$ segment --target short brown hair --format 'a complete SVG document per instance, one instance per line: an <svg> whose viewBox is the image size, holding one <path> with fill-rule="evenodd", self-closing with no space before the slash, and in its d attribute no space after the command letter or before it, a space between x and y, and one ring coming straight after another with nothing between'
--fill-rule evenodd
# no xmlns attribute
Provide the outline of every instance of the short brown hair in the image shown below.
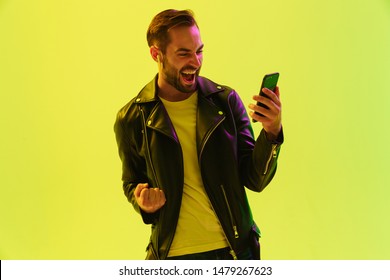
<svg viewBox="0 0 390 280"><path fill-rule="evenodd" d="M184 25L185 26L191 26L195 25L198 26L194 18L194 13L190 10L178 10L170 9L161 12L154 17L151 22L147 31L147 40L149 47L156 45L164 54L167 46L170 42L170 38L168 35L169 30L175 27Z"/></svg>

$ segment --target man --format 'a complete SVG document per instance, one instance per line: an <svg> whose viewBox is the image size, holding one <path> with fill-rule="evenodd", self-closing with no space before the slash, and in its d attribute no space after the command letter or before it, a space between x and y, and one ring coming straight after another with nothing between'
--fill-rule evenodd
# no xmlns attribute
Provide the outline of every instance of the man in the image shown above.
<svg viewBox="0 0 390 280"><path fill-rule="evenodd" d="M254 101L264 103L269 109L251 103L251 118L263 124L263 130L255 142L249 118L237 93L229 87L219 85L199 75L202 64L203 45L198 26L191 11L165 10L154 17L146 34L151 56L158 66L158 75L140 91L138 95L119 111L114 128L120 156L123 166L123 187L125 194L145 223L153 225L146 259L260 259L260 250L258 240L260 232L253 220L244 187L258 192L262 191L275 175L278 154L283 138L281 119L281 106L278 87L275 92L265 89L264 93L270 98L254 96Z"/></svg>

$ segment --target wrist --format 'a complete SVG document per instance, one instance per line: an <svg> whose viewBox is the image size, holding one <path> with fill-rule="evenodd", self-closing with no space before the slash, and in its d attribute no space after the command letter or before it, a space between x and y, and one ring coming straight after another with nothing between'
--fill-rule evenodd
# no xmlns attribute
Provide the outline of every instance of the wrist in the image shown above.
<svg viewBox="0 0 390 280"><path fill-rule="evenodd" d="M282 143L283 141L283 130L281 125L280 128L276 130L270 130L264 129L266 136L267 140L271 142L278 143Z"/></svg>
<svg viewBox="0 0 390 280"><path fill-rule="evenodd" d="M280 133L281 129L281 127L277 128L279 129L269 130L265 129L266 135L268 140L275 140L277 138Z"/></svg>

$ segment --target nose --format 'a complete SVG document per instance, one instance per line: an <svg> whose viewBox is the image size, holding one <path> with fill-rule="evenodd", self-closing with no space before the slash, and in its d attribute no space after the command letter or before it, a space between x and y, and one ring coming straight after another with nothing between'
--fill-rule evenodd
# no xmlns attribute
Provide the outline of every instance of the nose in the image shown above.
<svg viewBox="0 0 390 280"><path fill-rule="evenodd" d="M192 54L191 63L195 68L199 68L202 64L202 54L195 53L193 56Z"/></svg>

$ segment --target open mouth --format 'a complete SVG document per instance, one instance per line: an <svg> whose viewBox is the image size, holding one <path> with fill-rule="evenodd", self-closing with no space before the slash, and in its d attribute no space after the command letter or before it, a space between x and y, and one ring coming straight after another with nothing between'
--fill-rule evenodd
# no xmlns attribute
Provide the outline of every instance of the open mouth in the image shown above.
<svg viewBox="0 0 390 280"><path fill-rule="evenodd" d="M186 84L193 84L195 81L196 74L196 70L186 70L181 72L181 75L183 79Z"/></svg>

